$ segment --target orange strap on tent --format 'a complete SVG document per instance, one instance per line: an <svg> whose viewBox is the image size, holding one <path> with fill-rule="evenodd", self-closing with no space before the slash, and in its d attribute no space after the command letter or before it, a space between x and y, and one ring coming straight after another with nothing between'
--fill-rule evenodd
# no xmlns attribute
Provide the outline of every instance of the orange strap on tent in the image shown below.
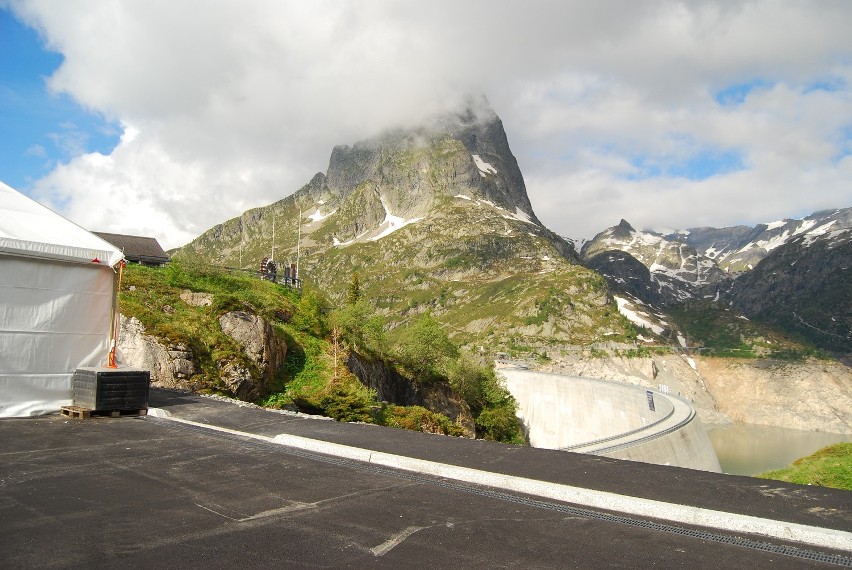
<svg viewBox="0 0 852 570"><path fill-rule="evenodd" d="M118 269L118 282L116 290L115 302L114 319L110 344L110 349L108 359L108 368L117 368L116 359L117 340L118 340L120 324L119 297L123 272L126 262L123 260L119 262Z"/></svg>

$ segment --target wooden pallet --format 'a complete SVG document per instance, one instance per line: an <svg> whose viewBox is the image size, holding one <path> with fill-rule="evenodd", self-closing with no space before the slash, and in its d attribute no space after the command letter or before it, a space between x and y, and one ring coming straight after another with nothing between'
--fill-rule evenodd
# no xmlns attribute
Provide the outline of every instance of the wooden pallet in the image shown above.
<svg viewBox="0 0 852 570"><path fill-rule="evenodd" d="M61 414L65 416L77 419L87 419L93 417L109 417L142 416L147 415L147 408L142 409L124 410L95 410L74 406L62 406L60 410Z"/></svg>

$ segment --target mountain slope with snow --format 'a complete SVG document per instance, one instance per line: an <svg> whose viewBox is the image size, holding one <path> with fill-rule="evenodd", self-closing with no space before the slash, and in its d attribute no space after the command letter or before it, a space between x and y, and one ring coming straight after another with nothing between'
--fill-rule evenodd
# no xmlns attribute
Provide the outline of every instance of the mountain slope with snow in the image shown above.
<svg viewBox="0 0 852 570"><path fill-rule="evenodd" d="M393 131L350 146L334 147L326 174L318 173L305 187L277 203L253 210L208 230L177 253L178 258L199 258L207 263L253 269L262 257L272 256L286 266L297 262L301 279L338 299L342 298L353 274L358 274L363 293L393 325L428 311L447 327L456 341L475 346L489 346L493 351L538 350L554 343L583 344L600 339L631 341L636 332L620 314L602 276L580 265L572 245L540 224L530 204L524 183L499 118L479 101L476 106L413 129ZM274 252L271 228L275 226Z"/></svg>
<svg viewBox="0 0 852 570"><path fill-rule="evenodd" d="M719 267L727 272L737 272L746 271L753 268L772 251L799 236L818 236L834 230L852 227L852 208L816 212L802 219L789 219L757 225L753 228L742 226L726 228L694 228L666 236L672 239L678 239L693 247L704 256L714 260Z"/></svg>
<svg viewBox="0 0 852 570"><path fill-rule="evenodd" d="M636 230L625 221L600 233L584 245L582 255L585 264L603 274L612 289L646 306L649 314L660 308L693 307L706 311L706 302L731 309L807 342L839 354L852 353L852 281L850 243L852 231L852 208L816 212L800 220L784 220L754 227L700 228L663 234Z"/></svg>
<svg viewBox="0 0 852 570"><path fill-rule="evenodd" d="M776 248L753 269L732 282L730 290L725 293L732 306L750 317L776 326L824 348L841 353L852 353L852 227L821 232L804 232Z"/></svg>
<svg viewBox="0 0 852 570"><path fill-rule="evenodd" d="M642 264L650 274L626 269L633 277L644 283L644 293L638 293L639 297L649 303L675 304L696 297L701 286L722 281L726 276L713 260L697 252L695 248L677 239L672 239L653 232L636 230L624 219L619 224L601 232L583 246L581 256L587 266L595 268L605 274L625 273L625 268L615 268L620 264L626 264L635 268L635 262ZM621 257L617 260L612 260L612 252L621 252L630 256L631 260ZM618 282L610 280L610 284L618 290L622 289ZM625 280L625 276L621 274L620 279Z"/></svg>
<svg viewBox="0 0 852 570"><path fill-rule="evenodd" d="M636 230L625 220L601 232L583 246L581 257L587 265L594 267L596 257L605 252L622 251L641 263L650 271L650 288L663 295L663 302L672 304L709 295L715 297L715 291L725 287L724 281L754 268L774 250L799 237L814 238L836 230L852 227L852 208L818 212L799 220L791 219L759 225L753 228L742 226L723 228L698 228L679 230L664 234L646 230ZM644 297L648 302L653 302L652 297ZM609 272L615 271L610 263Z"/></svg>

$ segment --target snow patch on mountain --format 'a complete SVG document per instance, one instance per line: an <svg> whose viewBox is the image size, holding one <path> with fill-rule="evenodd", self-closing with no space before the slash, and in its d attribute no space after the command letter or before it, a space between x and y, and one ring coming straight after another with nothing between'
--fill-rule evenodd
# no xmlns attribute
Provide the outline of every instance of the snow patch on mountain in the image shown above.
<svg viewBox="0 0 852 570"><path fill-rule="evenodd" d="M646 328L659 335L663 333L664 329L660 324L656 324L651 320L652 316L646 312L636 308L638 303L619 296L613 296L617 303L619 312L635 325Z"/></svg>
<svg viewBox="0 0 852 570"><path fill-rule="evenodd" d="M312 223L318 222L323 220L336 213L336 209L326 214L323 214L320 208L317 208L315 212L307 217L312 220Z"/></svg>
<svg viewBox="0 0 852 570"><path fill-rule="evenodd" d="M526 212L517 207L516 206L516 211L514 214L508 213L507 215L503 215L503 218L515 220L530 224L537 225ZM498 208L505 211L503 208Z"/></svg>
<svg viewBox="0 0 852 570"><path fill-rule="evenodd" d="M496 174L497 170L490 164L486 162L477 154L471 155L473 159L475 164L480 172L480 176L483 177L487 176L489 174Z"/></svg>
<svg viewBox="0 0 852 570"><path fill-rule="evenodd" d="M406 226L419 221L423 219L423 217L419 217L406 220L403 218L392 214L389 209L383 198L380 199L385 211L386 216L380 227L387 225L378 235L369 238L369 241L376 241L385 237Z"/></svg>

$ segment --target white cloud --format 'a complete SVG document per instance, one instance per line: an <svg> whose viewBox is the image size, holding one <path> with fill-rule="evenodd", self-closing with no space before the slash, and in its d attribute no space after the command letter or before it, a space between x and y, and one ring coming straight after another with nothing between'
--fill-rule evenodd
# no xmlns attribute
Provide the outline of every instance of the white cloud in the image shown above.
<svg viewBox="0 0 852 570"><path fill-rule="evenodd" d="M31 156L40 158L44 158L47 156L47 152L45 148L41 145L37 144L33 144L27 148L25 152L25 156Z"/></svg>
<svg viewBox="0 0 852 570"><path fill-rule="evenodd" d="M79 154L36 183L34 192L87 228L155 234L167 248L180 245L207 228L253 206L270 203L292 193L325 167L334 144L351 144L385 127L412 122L453 102L462 91L483 90L502 119L524 174L534 209L545 223L564 236L589 236L624 217L638 227L754 223L852 203L848 154L852 132L852 42L852 4L845 2L634 2L500 1L360 2L253 0L248 2L168 1L31 0L11 2L16 14L38 28L65 60L49 84L89 108L132 128L109 156ZM679 178L676 167L705 153L736 157L741 162L734 170L698 181ZM723 88L760 81L738 104L721 105L715 97Z"/></svg>

